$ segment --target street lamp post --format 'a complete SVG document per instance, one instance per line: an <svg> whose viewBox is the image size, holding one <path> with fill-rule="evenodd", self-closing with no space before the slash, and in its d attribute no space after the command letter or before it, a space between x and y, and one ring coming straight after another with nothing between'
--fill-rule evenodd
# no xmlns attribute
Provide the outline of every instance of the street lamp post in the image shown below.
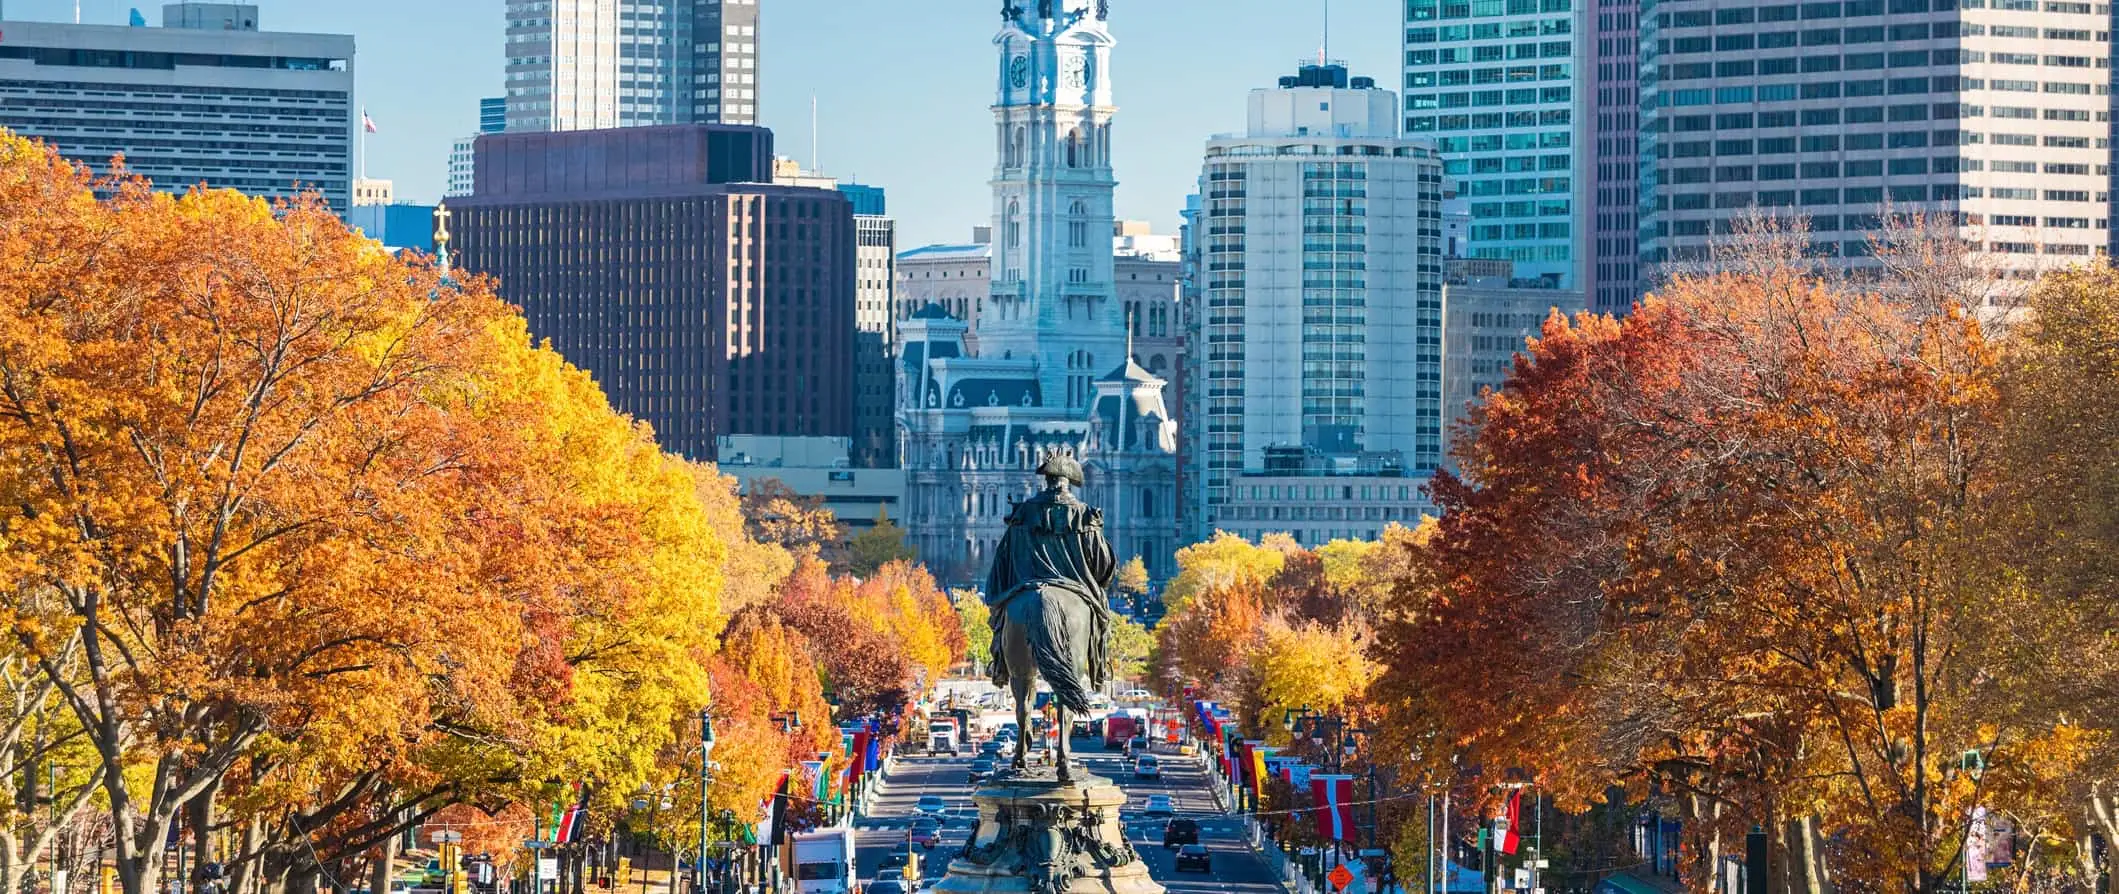
<svg viewBox="0 0 2119 894"><path fill-rule="evenodd" d="M700 715L702 741L700 748L700 811L699 848L696 856L695 875L698 894L705 894L707 887L707 859L710 837L709 833L711 810L709 799L709 789L713 765L710 756L716 744L712 721L708 708L701 708Z"/></svg>

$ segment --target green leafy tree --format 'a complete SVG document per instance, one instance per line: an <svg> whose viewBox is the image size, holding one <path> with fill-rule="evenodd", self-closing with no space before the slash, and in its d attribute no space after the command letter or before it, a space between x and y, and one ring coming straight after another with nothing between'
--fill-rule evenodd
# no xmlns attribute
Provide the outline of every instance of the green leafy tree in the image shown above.
<svg viewBox="0 0 2119 894"><path fill-rule="evenodd" d="M1146 676L1148 660L1155 641L1154 635L1143 626L1126 617L1118 616L1113 618L1111 629L1112 636L1110 654L1115 679L1140 681Z"/></svg>
<svg viewBox="0 0 2119 894"><path fill-rule="evenodd" d="M846 568L849 573L862 578L872 577L879 568L893 561L917 562L917 550L906 542L903 529L896 525L887 515L887 509L879 509L875 525L851 538L846 551Z"/></svg>
<svg viewBox="0 0 2119 894"><path fill-rule="evenodd" d="M988 608L976 592L968 589L951 590L950 596L966 639L968 656L974 667L982 671L990 653L992 638Z"/></svg>

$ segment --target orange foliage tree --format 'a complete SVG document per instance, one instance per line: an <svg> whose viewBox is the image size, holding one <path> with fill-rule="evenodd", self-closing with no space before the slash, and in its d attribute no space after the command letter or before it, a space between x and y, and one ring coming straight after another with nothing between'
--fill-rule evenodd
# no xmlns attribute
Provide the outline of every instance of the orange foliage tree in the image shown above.
<svg viewBox="0 0 2119 894"><path fill-rule="evenodd" d="M1457 447L1464 478L1441 475L1435 489L1444 513L1423 558L1401 581L1377 655L1389 665L1377 691L1404 743L1492 774L1526 769L1564 803L1584 805L1623 783L1634 797L1663 799L1686 818L1701 872L1734 835L1757 824L1772 831L1776 883L1799 891L1844 886L1934 891L1960 857L1973 804L1999 804L1998 780L2050 770L2059 717L1991 714L1998 665L1981 664L1974 649L1996 593L1983 516L1995 488L1996 349L1949 274L1958 257L1885 247L1887 273L1868 283L1826 283L1788 269L1679 280L1625 318L1550 319L1507 383L1470 417L1474 435ZM1983 778L1959 769L1959 754L1977 749L1991 768Z"/></svg>

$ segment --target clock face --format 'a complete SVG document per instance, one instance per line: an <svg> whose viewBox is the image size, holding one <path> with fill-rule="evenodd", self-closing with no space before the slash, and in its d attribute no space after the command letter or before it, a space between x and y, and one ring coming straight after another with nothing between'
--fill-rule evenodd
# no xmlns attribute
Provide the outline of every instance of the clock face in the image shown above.
<svg viewBox="0 0 2119 894"><path fill-rule="evenodd" d="M1086 64L1084 58L1080 56L1069 56L1064 61L1064 75L1068 86L1074 88L1080 88L1084 86L1086 80L1085 76Z"/></svg>
<svg viewBox="0 0 2119 894"><path fill-rule="evenodd" d="M1019 89L1028 85L1029 62L1026 56L1018 55L1012 58L1009 67L1009 74L1012 85Z"/></svg>

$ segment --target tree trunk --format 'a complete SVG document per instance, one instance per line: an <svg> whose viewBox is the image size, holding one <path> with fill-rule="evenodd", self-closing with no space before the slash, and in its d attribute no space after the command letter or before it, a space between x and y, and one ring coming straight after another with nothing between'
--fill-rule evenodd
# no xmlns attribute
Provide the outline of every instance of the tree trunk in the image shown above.
<svg viewBox="0 0 2119 894"><path fill-rule="evenodd" d="M2090 784L2085 807L2089 825L2103 840L2103 857L2100 862L2095 855L2095 842L2085 835L2083 863L2093 868L2088 879L2092 891L2119 892L2119 786L2109 781L2100 781Z"/></svg>
<svg viewBox="0 0 2119 894"><path fill-rule="evenodd" d="M263 858L261 851L263 844L263 820L253 815L245 823L240 851L241 857L233 866L228 888L231 894L262 894Z"/></svg>
<svg viewBox="0 0 2119 894"><path fill-rule="evenodd" d="M370 866L369 877L369 894L391 894L392 882L394 878L394 866L398 845L401 840L401 835L389 835L375 847L374 851L376 855Z"/></svg>
<svg viewBox="0 0 2119 894"><path fill-rule="evenodd" d="M19 840L12 830L0 830L0 893L24 891L27 874L35 863L22 858Z"/></svg>
<svg viewBox="0 0 2119 894"><path fill-rule="evenodd" d="M193 867L202 867L207 863L216 861L220 858L211 845L211 834L217 797L222 782L216 780L190 802L184 805L181 809L192 834ZM195 870L193 878L200 877Z"/></svg>
<svg viewBox="0 0 2119 894"><path fill-rule="evenodd" d="M1816 817L1806 816L1784 820L1782 824L1783 851L1786 861L1779 867L1785 871L1783 889L1792 894L1834 894L1834 886L1824 859L1822 838L1818 831Z"/></svg>

